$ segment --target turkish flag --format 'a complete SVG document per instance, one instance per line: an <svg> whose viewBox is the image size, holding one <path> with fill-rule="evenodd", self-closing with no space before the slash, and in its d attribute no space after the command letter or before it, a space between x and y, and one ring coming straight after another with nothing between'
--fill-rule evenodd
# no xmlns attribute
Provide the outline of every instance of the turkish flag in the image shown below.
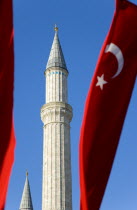
<svg viewBox="0 0 137 210"><path fill-rule="evenodd" d="M125 0L116 0L116 9L111 27L102 49L88 94L86 101L83 120L81 129L79 151L80 149L80 179L81 201L81 210L99 210L101 203L112 166L119 140L123 124L135 82L137 71L137 6Z"/></svg>
<svg viewBox="0 0 137 210"><path fill-rule="evenodd" d="M12 9L12 0L0 0L0 210L3 210L5 205L6 195L8 184L9 179L12 166L14 157L14 153L15 141L13 123L12 117L13 107L13 91L14 69L14 65L13 42L13 32Z"/></svg>

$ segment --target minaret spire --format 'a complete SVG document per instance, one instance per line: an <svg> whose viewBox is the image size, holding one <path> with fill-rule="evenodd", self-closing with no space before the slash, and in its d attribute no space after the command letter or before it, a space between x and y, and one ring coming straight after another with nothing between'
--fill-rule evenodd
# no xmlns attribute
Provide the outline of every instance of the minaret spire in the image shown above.
<svg viewBox="0 0 137 210"><path fill-rule="evenodd" d="M43 175L42 198L42 210L72 210L72 190L71 171L70 132L70 124L72 117L72 107L68 103L68 91L67 82L68 72L59 40L58 35L58 26L54 26L55 34L50 54L45 73L46 83L46 102L41 109L41 118L44 124L43 129Z"/></svg>
<svg viewBox="0 0 137 210"><path fill-rule="evenodd" d="M28 176L28 172L26 172L26 178L23 192L21 201L19 210L33 210L33 208L31 196L29 183Z"/></svg>
<svg viewBox="0 0 137 210"><path fill-rule="evenodd" d="M47 69L51 67L58 67L63 68L67 70L67 68L64 57L60 43L58 35L58 27L55 25L54 29L55 33L53 42L50 53L46 68Z"/></svg>

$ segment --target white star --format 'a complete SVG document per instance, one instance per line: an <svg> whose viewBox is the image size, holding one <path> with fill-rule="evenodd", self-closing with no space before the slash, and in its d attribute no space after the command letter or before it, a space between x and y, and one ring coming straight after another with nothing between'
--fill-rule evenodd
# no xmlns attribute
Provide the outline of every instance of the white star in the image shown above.
<svg viewBox="0 0 137 210"><path fill-rule="evenodd" d="M101 90L103 90L103 85L107 83L104 79L104 75L103 73L101 77L97 76L98 81L96 85L96 86L100 86Z"/></svg>

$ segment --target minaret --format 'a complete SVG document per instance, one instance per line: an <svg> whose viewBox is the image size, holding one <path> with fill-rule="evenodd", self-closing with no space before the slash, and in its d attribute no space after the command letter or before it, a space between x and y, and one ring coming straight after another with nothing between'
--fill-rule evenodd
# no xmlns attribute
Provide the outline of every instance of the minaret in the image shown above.
<svg viewBox="0 0 137 210"><path fill-rule="evenodd" d="M41 109L41 118L44 124L43 129L43 175L42 198L42 210L72 210L72 192L71 169L70 141L70 124L72 117L72 107L68 104L67 83L68 72L59 40L58 35L58 29L55 25L55 34L50 54L46 68L45 74L46 80L46 103Z"/></svg>
<svg viewBox="0 0 137 210"><path fill-rule="evenodd" d="M26 174L26 178L23 192L21 201L19 210L33 210L33 208L31 196L29 183L28 176L28 171Z"/></svg>

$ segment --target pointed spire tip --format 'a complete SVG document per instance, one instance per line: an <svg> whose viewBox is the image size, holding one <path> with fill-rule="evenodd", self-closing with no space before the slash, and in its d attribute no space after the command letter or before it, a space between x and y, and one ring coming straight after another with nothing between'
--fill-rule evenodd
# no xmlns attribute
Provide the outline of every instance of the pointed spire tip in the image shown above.
<svg viewBox="0 0 137 210"><path fill-rule="evenodd" d="M55 23L54 31L57 32L58 30L58 28L56 24Z"/></svg>
<svg viewBox="0 0 137 210"><path fill-rule="evenodd" d="M64 57L60 43L59 38L57 32L58 32L58 28L56 24L54 28L55 33L54 38L51 49L48 61L46 66L46 70L47 69L51 67L58 67L63 68L67 70L67 69Z"/></svg>
<svg viewBox="0 0 137 210"><path fill-rule="evenodd" d="M28 171L26 171L26 177L28 177Z"/></svg>
<svg viewBox="0 0 137 210"><path fill-rule="evenodd" d="M23 191L20 205L19 210L33 210L33 207L31 195L29 183L27 176L28 176L28 172L26 172L26 178L24 187Z"/></svg>

